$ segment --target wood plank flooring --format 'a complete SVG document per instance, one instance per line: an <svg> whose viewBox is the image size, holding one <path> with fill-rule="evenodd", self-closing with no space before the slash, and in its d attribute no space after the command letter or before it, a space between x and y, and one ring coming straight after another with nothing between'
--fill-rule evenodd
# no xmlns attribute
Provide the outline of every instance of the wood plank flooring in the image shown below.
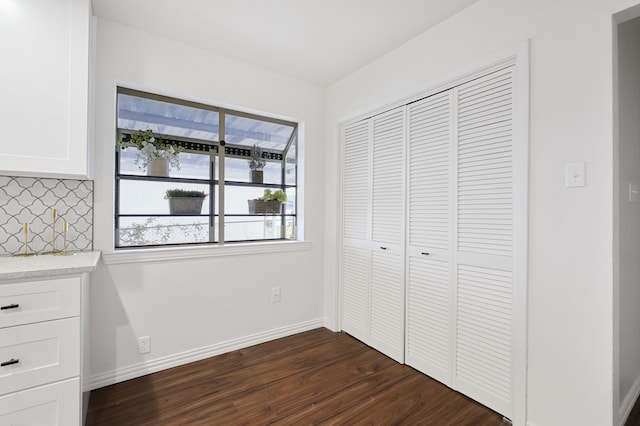
<svg viewBox="0 0 640 426"><path fill-rule="evenodd" d="M640 426L640 399L638 399L635 403L633 408L625 422L625 426Z"/></svg>
<svg viewBox="0 0 640 426"><path fill-rule="evenodd" d="M500 415L407 366L399 364L344 333L334 333L326 329L317 329L307 332L243 349L92 391L87 418L87 426L108 425L303 425L310 424L333 425L502 425L508 425Z"/></svg>

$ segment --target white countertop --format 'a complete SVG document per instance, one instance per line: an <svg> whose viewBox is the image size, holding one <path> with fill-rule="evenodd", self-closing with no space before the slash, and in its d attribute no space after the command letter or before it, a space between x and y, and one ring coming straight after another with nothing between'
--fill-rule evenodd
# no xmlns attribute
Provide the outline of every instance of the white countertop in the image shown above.
<svg viewBox="0 0 640 426"><path fill-rule="evenodd" d="M94 271L96 268L101 255L101 251L88 251L86 252L78 252L68 256L39 255L30 257L0 257L0 280L8 280L29 278L36 277L48 277L77 274L81 273Z"/></svg>

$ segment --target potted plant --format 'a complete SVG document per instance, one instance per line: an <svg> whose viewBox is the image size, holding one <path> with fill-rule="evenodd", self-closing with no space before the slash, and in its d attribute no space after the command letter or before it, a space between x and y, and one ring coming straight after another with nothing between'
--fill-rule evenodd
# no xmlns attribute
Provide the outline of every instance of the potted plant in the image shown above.
<svg viewBox="0 0 640 426"><path fill-rule="evenodd" d="M169 199L170 214L201 214L203 202L206 195L204 191L177 189L171 189L166 191L165 199Z"/></svg>
<svg viewBox="0 0 640 426"><path fill-rule="evenodd" d="M140 130L130 135L129 139L119 141L118 144L124 149L131 147L135 147L139 152L135 162L141 170L147 170L147 175L152 176L168 176L170 168L174 167L179 170L180 168L178 156L183 149L175 144L163 142L161 138L154 135L151 129Z"/></svg>
<svg viewBox="0 0 640 426"><path fill-rule="evenodd" d="M281 214L281 207L287 200L286 193L281 189L272 192L271 189L265 189L263 197L256 199L248 200L249 210L249 214Z"/></svg>
<svg viewBox="0 0 640 426"><path fill-rule="evenodd" d="M251 171L251 183L263 183L263 169L266 164L266 160L262 157L263 153L261 148L256 145L253 145L250 156L249 164Z"/></svg>

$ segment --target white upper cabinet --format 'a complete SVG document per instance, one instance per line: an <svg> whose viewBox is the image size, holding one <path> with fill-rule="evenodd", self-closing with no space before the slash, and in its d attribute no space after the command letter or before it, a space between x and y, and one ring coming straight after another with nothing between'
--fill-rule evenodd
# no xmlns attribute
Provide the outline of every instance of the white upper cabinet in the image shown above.
<svg viewBox="0 0 640 426"><path fill-rule="evenodd" d="M90 0L7 0L0 3L0 55L2 62L0 69L2 135L0 145L0 174L14 175L87 178L89 174L88 157L89 75L90 22L91 21Z"/></svg>

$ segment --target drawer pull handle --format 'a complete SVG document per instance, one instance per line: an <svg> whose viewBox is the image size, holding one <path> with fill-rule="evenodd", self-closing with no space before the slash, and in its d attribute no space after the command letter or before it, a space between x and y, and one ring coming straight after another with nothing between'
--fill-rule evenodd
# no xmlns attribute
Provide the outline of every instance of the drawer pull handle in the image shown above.
<svg viewBox="0 0 640 426"><path fill-rule="evenodd" d="M8 361L0 363L0 367L4 367L19 363L19 359L13 359L13 358Z"/></svg>
<svg viewBox="0 0 640 426"><path fill-rule="evenodd" d="M15 309L19 308L19 304L12 304L8 305L0 307L0 310L6 310Z"/></svg>
<svg viewBox="0 0 640 426"><path fill-rule="evenodd" d="M380 249L383 250L387 250L387 247L380 246Z"/></svg>
<svg viewBox="0 0 640 426"><path fill-rule="evenodd" d="M431 253L425 252L421 252L421 255L423 255L427 256Z"/></svg>

